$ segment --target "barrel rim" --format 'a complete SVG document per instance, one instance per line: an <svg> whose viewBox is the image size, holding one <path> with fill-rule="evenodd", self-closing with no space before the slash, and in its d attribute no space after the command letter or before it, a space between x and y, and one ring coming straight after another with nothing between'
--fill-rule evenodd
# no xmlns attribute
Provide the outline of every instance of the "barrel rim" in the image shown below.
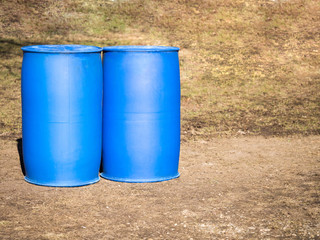
<svg viewBox="0 0 320 240"><path fill-rule="evenodd" d="M102 48L94 46L84 45L75 45L71 44L69 45L34 45L21 47L21 49L25 52L45 53L93 53L100 53L102 50Z"/></svg>
<svg viewBox="0 0 320 240"><path fill-rule="evenodd" d="M170 46L156 46L138 45L125 45L121 46L111 46L103 47L103 51L106 52L164 52L179 51L180 49L181 48Z"/></svg>

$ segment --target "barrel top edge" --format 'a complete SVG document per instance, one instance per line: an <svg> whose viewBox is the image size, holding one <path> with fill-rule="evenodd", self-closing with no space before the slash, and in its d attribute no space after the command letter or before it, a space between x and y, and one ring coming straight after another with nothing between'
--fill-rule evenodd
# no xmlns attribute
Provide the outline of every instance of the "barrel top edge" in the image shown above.
<svg viewBox="0 0 320 240"><path fill-rule="evenodd" d="M148 46L132 45L128 45L126 46L111 46L103 47L103 51L106 52L163 52L174 51L178 51L181 49L177 47L167 46Z"/></svg>
<svg viewBox="0 0 320 240"><path fill-rule="evenodd" d="M33 45L29 46L25 46L20 48L25 52L45 53L94 53L98 53L102 51L102 48L94 46L84 45Z"/></svg>

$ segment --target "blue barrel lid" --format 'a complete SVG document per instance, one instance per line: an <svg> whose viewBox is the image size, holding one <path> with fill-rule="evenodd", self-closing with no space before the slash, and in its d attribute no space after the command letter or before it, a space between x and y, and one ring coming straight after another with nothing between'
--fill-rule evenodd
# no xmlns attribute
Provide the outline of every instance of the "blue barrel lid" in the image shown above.
<svg viewBox="0 0 320 240"><path fill-rule="evenodd" d="M46 53L90 53L101 52L102 48L94 46L80 45L34 45L32 46L25 46L21 48L23 51L27 52Z"/></svg>
<svg viewBox="0 0 320 240"><path fill-rule="evenodd" d="M177 47L165 46L141 46L138 45L134 46L115 46L103 47L103 51L107 52L109 51L128 52L160 52L173 51L177 51L181 50Z"/></svg>

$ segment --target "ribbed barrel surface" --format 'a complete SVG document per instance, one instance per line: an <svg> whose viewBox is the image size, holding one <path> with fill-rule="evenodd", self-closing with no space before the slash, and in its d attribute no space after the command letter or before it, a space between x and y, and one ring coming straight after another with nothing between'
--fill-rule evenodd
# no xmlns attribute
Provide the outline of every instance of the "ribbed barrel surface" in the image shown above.
<svg viewBox="0 0 320 240"><path fill-rule="evenodd" d="M37 46L30 46L21 48L24 52L22 68L22 116L23 138L23 154L26 173L25 180L31 183L48 186L79 186L93 183L99 180L99 169L101 157L102 109L102 77L101 48L89 46L75 45L41 45Z"/></svg>
<svg viewBox="0 0 320 240"><path fill-rule="evenodd" d="M103 129L103 171L101 176L110 180L130 182L148 182L168 180L179 176L178 170L180 146L180 78L178 52L178 48L173 47L147 46L118 46L116 47L105 47L103 64L104 72Z"/></svg>

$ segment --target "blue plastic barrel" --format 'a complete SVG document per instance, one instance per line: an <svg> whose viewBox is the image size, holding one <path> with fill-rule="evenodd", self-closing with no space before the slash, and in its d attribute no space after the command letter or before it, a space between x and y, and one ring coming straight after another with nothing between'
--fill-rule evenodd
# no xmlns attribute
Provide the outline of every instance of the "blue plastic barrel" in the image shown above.
<svg viewBox="0 0 320 240"><path fill-rule="evenodd" d="M91 184L99 181L99 170L101 158L102 136L102 75L101 48L92 46L74 45L40 45L23 47L22 81L21 85L22 97L22 123L23 155L26 175L24 180L34 184L48 186L67 187Z"/></svg>
<svg viewBox="0 0 320 240"><path fill-rule="evenodd" d="M103 171L100 176L110 180L126 182L152 182L169 180L179 176L178 170L180 146L180 78L178 52L179 48L173 47L151 46L116 46L103 48L104 54L103 60L104 76L103 119Z"/></svg>

